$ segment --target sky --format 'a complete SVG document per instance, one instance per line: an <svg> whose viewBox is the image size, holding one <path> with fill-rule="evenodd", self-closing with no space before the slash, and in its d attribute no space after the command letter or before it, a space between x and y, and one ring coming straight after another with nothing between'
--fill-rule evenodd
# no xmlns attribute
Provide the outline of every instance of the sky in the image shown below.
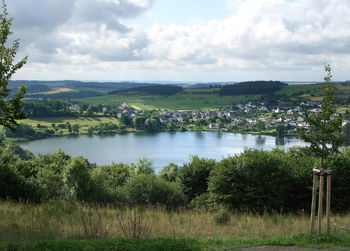
<svg viewBox="0 0 350 251"><path fill-rule="evenodd" d="M194 82L224 82L254 80L311 81L323 80L325 64L330 64L332 68L333 80L341 81L350 79L350 0L344 0L43 0L6 0L9 16L13 18L11 39L20 38L19 58L29 55L28 63L16 73L14 79L37 80L125 81L171 81Z"/></svg>

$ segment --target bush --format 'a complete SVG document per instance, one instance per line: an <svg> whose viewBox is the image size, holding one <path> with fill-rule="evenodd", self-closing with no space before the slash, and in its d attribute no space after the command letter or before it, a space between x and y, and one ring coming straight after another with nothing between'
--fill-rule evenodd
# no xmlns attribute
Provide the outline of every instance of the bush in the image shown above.
<svg viewBox="0 0 350 251"><path fill-rule="evenodd" d="M33 170L31 163L20 159L17 155L15 155L8 149L0 148L0 199L7 200L5 199L28 201L35 202L39 202L42 197L42 188L36 179L32 176L34 171Z"/></svg>
<svg viewBox="0 0 350 251"><path fill-rule="evenodd" d="M332 169L332 192L331 199L332 211L341 212L345 212L349 211L350 207L350 184L349 180L350 174L350 147L347 147L340 153L332 158L328 166Z"/></svg>
<svg viewBox="0 0 350 251"><path fill-rule="evenodd" d="M242 154L227 158L221 161L216 169L214 169L210 178L209 187L210 197L213 203L227 207L231 209L248 210L259 212L270 211L279 211L286 208L287 203L289 199L290 189L293 185L293 181L289 166L285 158L281 158L284 154L279 151L271 152L248 149L246 149Z"/></svg>
<svg viewBox="0 0 350 251"><path fill-rule="evenodd" d="M34 159L33 163L36 172L35 176L38 182L43 186L44 190L44 195L43 199L46 200L56 199L60 199L65 197L63 189L64 183L63 179L65 167L70 161L71 157L63 152L60 148L59 150L51 154L39 155L38 158Z"/></svg>
<svg viewBox="0 0 350 251"><path fill-rule="evenodd" d="M139 158L134 170L136 174L154 174L153 163L153 161L148 159L145 157L141 158Z"/></svg>
<svg viewBox="0 0 350 251"><path fill-rule="evenodd" d="M179 170L179 181L183 187L183 191L190 201L191 200L204 193L207 192L209 177L210 173L214 168L216 164L216 161L212 159L208 159L200 158L197 156L191 156L190 162L183 165Z"/></svg>
<svg viewBox="0 0 350 251"><path fill-rule="evenodd" d="M65 167L64 178L65 185L68 190L68 196L71 198L76 199L80 201L94 201L94 184L92 181L90 173L91 167L90 163L84 158L79 156L71 160L69 164Z"/></svg>
<svg viewBox="0 0 350 251"><path fill-rule="evenodd" d="M220 207L217 211L215 215L214 216L214 220L217 225L228 225L230 222L230 214L228 209L224 207Z"/></svg>
<svg viewBox="0 0 350 251"><path fill-rule="evenodd" d="M185 204L185 197L182 191L181 186L177 183L171 182L167 182L160 178L154 175L140 174L134 174L126 183L124 188L128 197L128 201L130 206L137 206L141 205L152 206L164 206L168 209L176 208Z"/></svg>
<svg viewBox="0 0 350 251"><path fill-rule="evenodd" d="M179 168L176 164L172 163L170 163L162 169L159 173L159 177L167 181L171 182L175 182L177 180L178 176L178 172Z"/></svg>

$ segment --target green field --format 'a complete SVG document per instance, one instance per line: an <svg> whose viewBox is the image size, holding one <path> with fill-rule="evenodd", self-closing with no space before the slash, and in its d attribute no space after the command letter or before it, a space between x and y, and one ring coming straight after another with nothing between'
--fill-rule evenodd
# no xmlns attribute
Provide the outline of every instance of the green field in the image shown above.
<svg viewBox="0 0 350 251"><path fill-rule="evenodd" d="M174 110L203 110L218 109L224 107L230 107L239 103L245 103L249 101L259 101L262 95L248 95L222 96L218 95L219 88L203 88L201 89L185 89L181 92L171 96L143 95L120 94L116 95L108 95L73 99L73 101L90 104L114 104L118 103L120 104L125 102L138 109L149 109ZM293 100L304 100L318 100L321 92L319 89L319 85L291 85L283 87L283 89L277 92L276 95L286 95ZM339 86L340 91L343 95L345 90L347 95L350 95L350 86ZM92 91L93 89L88 89Z"/></svg>
<svg viewBox="0 0 350 251"><path fill-rule="evenodd" d="M38 125L39 123L41 127L46 127L51 128L53 123L57 126L59 124L66 124L68 121L71 125L78 124L79 126L79 134L83 134L87 133L87 130L89 126L96 126L100 124L101 123L106 123L111 122L116 124L119 125L119 120L115 118L111 117L49 117L47 118L37 118L20 120L19 123L28 124L32 126L33 128L38 129ZM59 129L62 130L63 134L64 135L68 134L68 130L66 129Z"/></svg>
<svg viewBox="0 0 350 251"><path fill-rule="evenodd" d="M312 94L316 96L320 94L321 92L319 88L320 85L316 85L316 84L314 85L292 85L286 86L282 89L279 91L275 93L278 94L285 94L289 97L293 96L294 95L300 95L302 91L304 94L308 94L310 95Z"/></svg>
<svg viewBox="0 0 350 251"><path fill-rule="evenodd" d="M191 92L186 90L178 94L170 96L132 95L112 95L100 96L85 98L74 99L74 101L91 104L115 104L117 103L121 104L125 102L134 107L140 109L185 110L202 110L217 109L221 107L230 107L235 104L246 102L253 99L256 99L260 96L220 96L217 94L200 93L204 90L199 89L195 95L192 90Z"/></svg>

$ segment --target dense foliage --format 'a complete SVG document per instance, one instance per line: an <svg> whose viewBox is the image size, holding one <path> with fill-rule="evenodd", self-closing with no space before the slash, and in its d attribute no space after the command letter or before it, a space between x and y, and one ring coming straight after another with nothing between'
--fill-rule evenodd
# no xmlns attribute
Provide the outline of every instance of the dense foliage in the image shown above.
<svg viewBox="0 0 350 251"><path fill-rule="evenodd" d="M73 112L69 109L69 105L66 103L50 99L46 99L44 100L40 100L32 102L27 102L23 104L23 110L25 113L27 117L32 118L48 117L69 116L75 116L75 113Z"/></svg>
<svg viewBox="0 0 350 251"><path fill-rule="evenodd" d="M16 71L22 68L27 61L27 57L23 58L19 62L15 62L18 49L19 49L19 40L17 39L13 41L12 46L8 46L9 42L9 35L12 34L11 29L12 22L13 18L8 18L7 8L5 3L3 0L1 8L2 10L0 14L0 125L4 126L13 130L18 125L16 120L24 118L24 114L21 108L23 101L23 97L25 93L26 89L23 85L19 87L17 91L12 97L12 99L9 99L10 89L9 91L8 84L9 80L12 78Z"/></svg>
<svg viewBox="0 0 350 251"><path fill-rule="evenodd" d="M282 87L286 86L287 85L279 81L251 81L247 82L243 82L236 84L230 85L226 85L220 88L219 95L253 95L262 94L273 93L282 89Z"/></svg>
<svg viewBox="0 0 350 251"><path fill-rule="evenodd" d="M40 155L36 157L17 146L3 144L0 149L0 183L2 188L0 192L0 199L7 200L42 202L52 200L71 200L83 202L110 204L118 206L126 205L131 206L141 205L154 206L162 206L168 209L173 209L181 207L210 208L227 208L235 210L258 212L299 212L305 210L309 210L312 184L312 168L321 161L317 158L312 156L306 148L293 148L286 152L279 150L267 151L247 149L241 154L228 157L218 162L214 160L200 158L193 156L189 162L181 166L170 164L156 175L152 167L152 162L144 158L131 165L114 163L110 165L98 166L81 157L72 158L60 150L52 154ZM350 209L350 184L347 177L350 173L350 148L346 148L330 159L329 164L333 171L332 180L332 211L343 212Z"/></svg>

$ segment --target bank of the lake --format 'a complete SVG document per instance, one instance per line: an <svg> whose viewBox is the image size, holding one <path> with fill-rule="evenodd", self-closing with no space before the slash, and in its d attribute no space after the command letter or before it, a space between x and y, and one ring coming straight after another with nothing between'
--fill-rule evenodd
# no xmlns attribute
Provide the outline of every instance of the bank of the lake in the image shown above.
<svg viewBox="0 0 350 251"><path fill-rule="evenodd" d="M276 138L275 136L246 134L223 132L195 131L189 131L185 132L165 132L153 133L139 132L110 135L87 135L55 137L20 143L19 145L37 155L55 152L59 148L73 156L83 156L91 162L95 162L99 165L115 163L135 163L139 158L146 157L154 161L154 166L157 172L163 167L171 162L181 165L187 162L190 155L197 155L201 157L219 160L230 155L241 153L245 148L249 148L271 150L276 147L285 150L295 146L306 146L305 142L295 137Z"/></svg>

